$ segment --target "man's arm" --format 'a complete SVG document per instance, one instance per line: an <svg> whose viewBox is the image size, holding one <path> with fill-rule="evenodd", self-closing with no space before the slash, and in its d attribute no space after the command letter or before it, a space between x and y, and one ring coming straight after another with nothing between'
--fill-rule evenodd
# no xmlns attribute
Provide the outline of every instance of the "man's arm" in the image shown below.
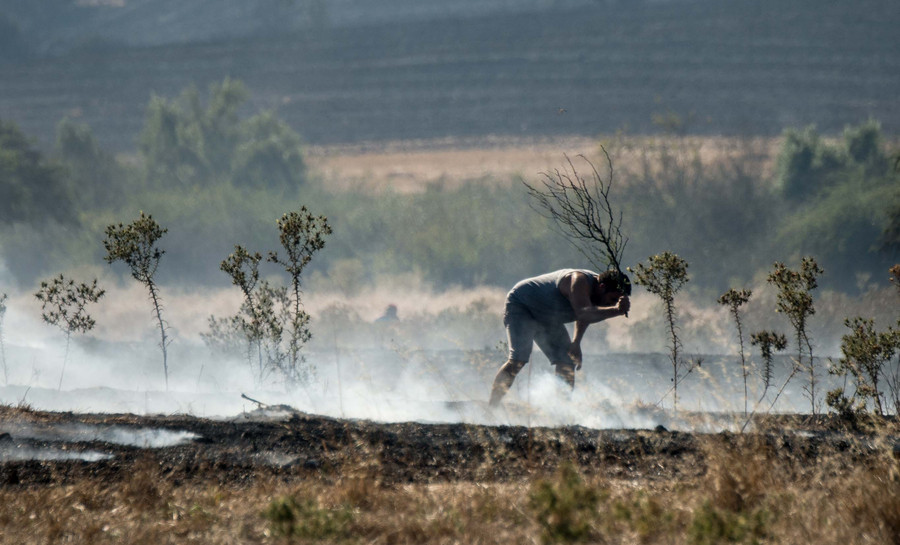
<svg viewBox="0 0 900 545"><path fill-rule="evenodd" d="M560 291L569 301L572 306L576 316L573 338L568 350L569 355L576 365L576 369L580 369L582 364L582 354L580 344L584 334L590 324L614 317L627 314L630 307L630 303L627 297L620 297L614 306L607 307L595 306L591 300L591 290L593 284L588 276L579 272L574 272L570 277L563 280L560 284Z"/></svg>
<svg viewBox="0 0 900 545"><path fill-rule="evenodd" d="M578 329L578 322L583 322L586 328L587 324L596 323L607 319L626 314L630 307L630 302L626 296L621 297L614 306L604 307L594 305L591 299L591 291L592 283L588 276L580 272L574 272L568 278L563 280L560 285L560 291L569 301L573 308L576 319L576 333Z"/></svg>
<svg viewBox="0 0 900 545"><path fill-rule="evenodd" d="M582 364L582 354L580 344L584 334L590 324L588 322L576 321L574 327L574 332L572 341L568 350L568 354L576 365L576 370L581 368Z"/></svg>

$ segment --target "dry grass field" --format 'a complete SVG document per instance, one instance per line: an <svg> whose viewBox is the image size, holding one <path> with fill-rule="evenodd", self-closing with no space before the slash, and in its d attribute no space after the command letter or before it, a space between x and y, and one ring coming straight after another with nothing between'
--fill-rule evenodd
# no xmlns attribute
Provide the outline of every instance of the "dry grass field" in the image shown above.
<svg viewBox="0 0 900 545"><path fill-rule="evenodd" d="M452 188L471 182L509 183L522 179L533 181L543 172L564 167L566 156L574 158L582 154L599 165L603 164L601 145L610 153L616 171L640 172L643 167L642 161L649 158L657 162L660 153L679 154L682 160L698 160L705 165L715 165L732 158L749 154L761 159L756 166L765 177L771 174L781 138L745 138L692 136L688 137L664 136L654 137L614 135L589 138L576 136L536 139L505 137L384 142L338 146L311 146L308 151L308 161L311 168L321 179L324 186L337 191L391 191L405 193L425 191L429 186L439 185L444 188Z"/></svg>
<svg viewBox="0 0 900 545"><path fill-rule="evenodd" d="M0 409L2 422L59 430L72 425L128 428L149 427L193 432L195 439L179 445L157 448L118 445L99 441L62 444L72 453L94 449L111 455L100 461L5 461L0 467L0 543L474 543L896 543L900 542L900 472L897 422L839 421L827 417L760 417L752 433L699 434L653 430L593 430L577 427L556 429L462 425L388 424L320 418L298 413L280 417L210 420L185 416L145 417L40 412L7 406ZM0 438L2 445L22 445L30 441L13 433ZM45 436L29 446L43 450L60 444Z"/></svg>

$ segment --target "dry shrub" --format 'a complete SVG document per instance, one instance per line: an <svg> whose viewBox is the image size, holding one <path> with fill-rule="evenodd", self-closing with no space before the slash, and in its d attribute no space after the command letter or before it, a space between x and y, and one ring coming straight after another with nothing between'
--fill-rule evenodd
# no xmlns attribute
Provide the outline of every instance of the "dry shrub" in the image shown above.
<svg viewBox="0 0 900 545"><path fill-rule="evenodd" d="M707 461L706 488L710 493L713 506L733 512L741 512L757 508L769 492L778 489L777 476L774 467L772 452L762 437L757 435L741 436L722 435L714 436L703 443L704 453Z"/></svg>
<svg viewBox="0 0 900 545"><path fill-rule="evenodd" d="M526 515L525 495L520 484L483 484L462 482L445 484L411 485L377 489L370 507L359 510L354 518L353 533L364 542L396 544L403 543L502 543L521 542L534 533L534 526Z"/></svg>
<svg viewBox="0 0 900 545"><path fill-rule="evenodd" d="M117 491L120 499L132 509L137 510L147 510L156 509L163 505L171 490L170 482L163 475L158 461L151 457L146 457L138 460L135 464L128 478L124 480L121 486Z"/></svg>
<svg viewBox="0 0 900 545"><path fill-rule="evenodd" d="M834 510L835 523L829 528L839 539L833 541L852 542L860 536L866 536L870 538L868 542L900 545L900 460L886 454L871 467L856 468L827 489L828 496L840 499L840 506Z"/></svg>
<svg viewBox="0 0 900 545"><path fill-rule="evenodd" d="M630 490L620 498L613 501L613 512L616 522L615 526L607 530L607 534L622 536L622 542L628 542L627 537L633 534L635 541L641 544L670 542L672 537L678 534L679 522L676 512L668 504L671 500L671 493L664 493L654 494L647 490Z"/></svg>
<svg viewBox="0 0 900 545"><path fill-rule="evenodd" d="M691 523L687 530L687 542L696 544L729 542L750 543L773 539L780 542L799 543L900 543L900 467L892 455L892 442L888 436L846 436L842 439L801 449L784 438L775 440L764 435L719 435L704 441L707 472L691 498Z"/></svg>
<svg viewBox="0 0 900 545"><path fill-rule="evenodd" d="M342 478L335 486L332 495L338 503L343 503L359 509L370 509L374 507L382 484L376 475L366 474L352 474Z"/></svg>

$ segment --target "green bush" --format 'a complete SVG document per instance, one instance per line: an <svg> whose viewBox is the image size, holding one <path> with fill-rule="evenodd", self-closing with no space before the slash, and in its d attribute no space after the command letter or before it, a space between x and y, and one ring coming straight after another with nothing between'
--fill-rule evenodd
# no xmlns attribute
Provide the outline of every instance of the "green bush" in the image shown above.
<svg viewBox="0 0 900 545"><path fill-rule="evenodd" d="M788 130L778 157L778 178L786 206L777 225L777 234L774 243L790 255L816 254L828 269L851 271L871 271L890 266L889 253L881 251L898 247L896 226L900 224L900 173L891 170L879 123L870 121L844 130L843 139L833 144L825 143L811 126L802 132Z"/></svg>
<svg viewBox="0 0 900 545"><path fill-rule="evenodd" d="M708 501L694 512L692 521L688 531L688 543L695 545L719 545L723 543L746 543L757 544L762 542L768 535L767 531L769 514L765 509L759 508L746 512L735 512L716 508Z"/></svg>
<svg viewBox="0 0 900 545"><path fill-rule="evenodd" d="M529 495L530 506L538 523L542 527L541 539L544 544L586 542L594 539L596 532L595 527L600 515L598 509L600 502L605 499L606 494L584 482L574 466L569 462L565 462L560 468L555 481L542 480L535 483Z"/></svg>
<svg viewBox="0 0 900 545"><path fill-rule="evenodd" d="M653 542L663 535L670 535L676 532L676 521L674 513L668 510L660 503L659 499L643 491L639 491L631 497L625 500L616 501L613 507L613 513L616 519L625 522L629 528L635 532L639 538L641 543Z"/></svg>
<svg viewBox="0 0 900 545"><path fill-rule="evenodd" d="M299 500L291 495L280 499L273 500L262 515L270 522L272 531L276 535L305 539L327 541L350 537L350 526L353 520L353 511L346 507L334 509L323 508L315 501L310 499Z"/></svg>

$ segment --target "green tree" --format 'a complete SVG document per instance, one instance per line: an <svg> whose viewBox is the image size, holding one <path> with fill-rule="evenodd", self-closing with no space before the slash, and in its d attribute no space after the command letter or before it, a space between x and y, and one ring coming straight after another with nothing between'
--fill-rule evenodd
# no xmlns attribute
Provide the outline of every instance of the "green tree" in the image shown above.
<svg viewBox="0 0 900 545"><path fill-rule="evenodd" d="M69 185L73 190L73 197L79 204L79 210L96 208L102 206L108 206L118 201L121 197L126 178L125 172L112 155L101 148L89 126L85 124L77 123L65 117L57 126L56 143L56 154L69 179Z"/></svg>
<svg viewBox="0 0 900 545"><path fill-rule="evenodd" d="M635 275L635 283L643 286L651 293L661 298L664 305L664 313L666 319L670 353L669 357L672 368L672 389L674 397L673 407L677 408L678 394L678 384L695 369L696 362L686 362L681 355L682 344L678 334L677 319L677 309L675 303L675 296L689 280L687 272L688 262L673 253L667 251L648 258L648 264L639 263L634 270L630 269Z"/></svg>
<svg viewBox="0 0 900 545"><path fill-rule="evenodd" d="M832 142L824 141L811 126L802 132L787 130L777 161L778 178L787 206L777 230L776 244L789 251L820 256L822 264L831 269L868 271L885 266L888 253L900 247L900 197L898 172L893 171L879 123L874 120L845 128L842 139Z"/></svg>
<svg viewBox="0 0 900 545"><path fill-rule="evenodd" d="M154 278L158 268L161 257L165 252L156 245L166 232L152 217L141 212L138 219L127 225L120 224L107 226L103 243L107 253L105 260L111 264L117 261L122 261L128 266L133 278L144 285L148 290L160 331L166 389L168 391L168 378L167 347L170 341L167 335L167 325L162 315L162 305L158 286Z"/></svg>
<svg viewBox="0 0 900 545"><path fill-rule="evenodd" d="M859 166L869 175L881 176L889 169L889 161L884 149L884 140L882 135L881 126L877 121L870 120L858 126L845 128L843 135L843 145L846 152L849 164Z"/></svg>
<svg viewBox="0 0 900 545"><path fill-rule="evenodd" d="M268 258L270 262L281 265L290 277L289 299L290 307L289 336L286 362L282 370L287 380L295 382L304 382L309 380L314 372L314 368L306 365L305 359L300 353L301 348L311 337L308 325L310 317L303 309L302 300L301 277L303 270L310 262L314 254L323 249L325 245L325 238L333 232L325 216L314 216L303 205L300 210L285 214L277 221L280 243L285 254L270 252Z"/></svg>
<svg viewBox="0 0 900 545"><path fill-rule="evenodd" d="M140 137L140 150L144 163L148 182L152 185L208 186L225 182L244 187L285 188L302 185L306 178L306 169L300 137L270 112L258 114L245 120L240 119L239 111L250 95L241 81L226 78L223 82L211 85L206 107L202 103L198 90L192 87L187 89L176 99L170 101L155 95L148 105L145 126Z"/></svg>
<svg viewBox="0 0 900 545"><path fill-rule="evenodd" d="M844 162L838 150L822 141L814 126L810 126L802 130L789 129L784 132L783 141L776 160L776 176L783 196L790 201L797 202L818 192L829 183L828 176L837 168L842 167Z"/></svg>
<svg viewBox="0 0 900 545"><path fill-rule="evenodd" d="M249 119L241 124L241 139L233 151L231 176L235 184L255 187L274 188L287 188L301 185L306 178L306 169L301 138L286 124L278 119L270 112L265 112Z"/></svg>
<svg viewBox="0 0 900 545"><path fill-rule="evenodd" d="M97 279L93 280L92 284L76 283L61 274L49 281L42 281L39 290L34 296L42 303L42 318L48 324L58 327L65 335L66 340L64 360L57 389L61 389L63 379L69 351L70 341L72 333L85 333L93 329L96 323L87 311L87 306L98 301L105 294L105 290L99 289Z"/></svg>
<svg viewBox="0 0 900 545"><path fill-rule="evenodd" d="M77 222L76 212L70 205L71 194L65 184L62 168L47 159L24 134L15 123L0 120L0 224L7 225L22 222L38 226L51 221L71 225Z"/></svg>

